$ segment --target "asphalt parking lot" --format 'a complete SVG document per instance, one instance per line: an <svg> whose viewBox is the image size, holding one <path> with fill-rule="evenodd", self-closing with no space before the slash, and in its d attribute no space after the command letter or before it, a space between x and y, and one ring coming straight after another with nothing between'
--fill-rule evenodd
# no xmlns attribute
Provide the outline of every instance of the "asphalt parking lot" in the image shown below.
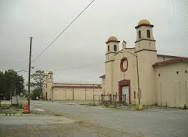
<svg viewBox="0 0 188 137"><path fill-rule="evenodd" d="M84 136L87 137L94 136L92 137L105 136L103 137L111 136L132 136L153 137L158 136L165 137L188 136L188 110L174 109L168 108L168 109L156 107L144 110L145 111L137 111L122 109L107 108L99 106L91 106L74 104L58 102L32 101L31 105L32 107L33 113L28 115L6 116L0 116L0 126L1 136L58 136L76 136L80 137Z"/></svg>

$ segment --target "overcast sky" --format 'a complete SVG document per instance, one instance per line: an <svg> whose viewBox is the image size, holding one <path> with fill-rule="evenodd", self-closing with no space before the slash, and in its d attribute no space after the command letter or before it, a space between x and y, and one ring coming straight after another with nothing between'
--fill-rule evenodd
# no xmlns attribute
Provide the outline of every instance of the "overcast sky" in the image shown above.
<svg viewBox="0 0 188 137"><path fill-rule="evenodd" d="M105 41L112 35L116 36L120 41L125 40L129 47L134 47L134 43L136 38L136 34L135 27L140 19L146 18L150 20L154 26L154 36L156 40L156 46L159 54L175 55L182 56L188 56L188 1L186 0L96 0L71 26L43 55L31 64L35 67L32 71L33 72L39 69L47 71L51 69L54 73L54 78L55 82L100 82L98 77L104 73L104 63L106 48ZM19 70L28 70L29 41L30 41L29 37L33 36L32 58L36 58L63 29L92 1L90 0L0 0L0 70L3 71L10 69ZM19 74L24 76L27 82L27 72L19 72Z"/></svg>

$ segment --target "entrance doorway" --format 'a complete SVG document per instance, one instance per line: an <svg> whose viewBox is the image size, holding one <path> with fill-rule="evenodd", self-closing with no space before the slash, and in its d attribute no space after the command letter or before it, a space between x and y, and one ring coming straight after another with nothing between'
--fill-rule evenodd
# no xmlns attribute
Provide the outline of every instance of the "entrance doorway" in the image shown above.
<svg viewBox="0 0 188 137"><path fill-rule="evenodd" d="M131 100L130 87L130 80L121 80L123 81L119 81L119 103L122 103L131 104Z"/></svg>
<svg viewBox="0 0 188 137"><path fill-rule="evenodd" d="M122 89L122 102L126 103L124 104L129 104L129 87L127 86L123 86Z"/></svg>

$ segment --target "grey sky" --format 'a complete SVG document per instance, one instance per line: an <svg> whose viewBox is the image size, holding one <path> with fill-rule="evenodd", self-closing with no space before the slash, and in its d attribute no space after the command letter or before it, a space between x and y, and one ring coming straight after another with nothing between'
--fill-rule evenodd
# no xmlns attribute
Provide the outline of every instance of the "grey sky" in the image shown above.
<svg viewBox="0 0 188 137"><path fill-rule="evenodd" d="M99 82L98 77L104 73L104 63L106 47L105 42L109 36L113 35L117 36L119 40L123 40L127 41L129 47L133 47L136 36L135 28L134 28L139 20L145 18L150 20L154 26L154 36L156 40L156 44L159 54L163 54L183 56L188 56L188 49L187 45L188 41L188 17L188 0L132 0L96 0L66 32L35 62L31 65L36 67L32 71L39 69L46 70L50 70L54 71L54 77L56 82ZM29 38L31 35L33 38L33 46L32 57L34 58L42 52L48 45L65 27L75 16L91 2L91 0L0 0L0 69L3 71L9 69L20 70L24 69L28 70ZM25 77L27 82L27 73L19 72Z"/></svg>

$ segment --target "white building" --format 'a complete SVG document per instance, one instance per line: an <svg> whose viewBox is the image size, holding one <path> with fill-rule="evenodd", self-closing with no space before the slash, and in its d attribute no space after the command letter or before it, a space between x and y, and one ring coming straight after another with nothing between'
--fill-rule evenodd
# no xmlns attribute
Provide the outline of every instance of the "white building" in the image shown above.
<svg viewBox="0 0 188 137"><path fill-rule="evenodd" d="M112 36L108 39L106 43L107 49L105 63L105 75L102 76L103 82L103 88L102 90L104 94L118 94L118 101L122 103L122 94L126 94L126 102L129 104L135 104L140 103L146 105L156 105L174 107L188 107L188 73L187 75L188 67L188 57L179 57L175 56L161 55L157 54L155 43L156 41L153 35L153 25L148 20L144 19L139 21L137 26L135 27L136 31L136 36L135 47L131 48L126 48L126 42L124 41L121 43L116 37ZM120 45L122 47L120 50Z"/></svg>

